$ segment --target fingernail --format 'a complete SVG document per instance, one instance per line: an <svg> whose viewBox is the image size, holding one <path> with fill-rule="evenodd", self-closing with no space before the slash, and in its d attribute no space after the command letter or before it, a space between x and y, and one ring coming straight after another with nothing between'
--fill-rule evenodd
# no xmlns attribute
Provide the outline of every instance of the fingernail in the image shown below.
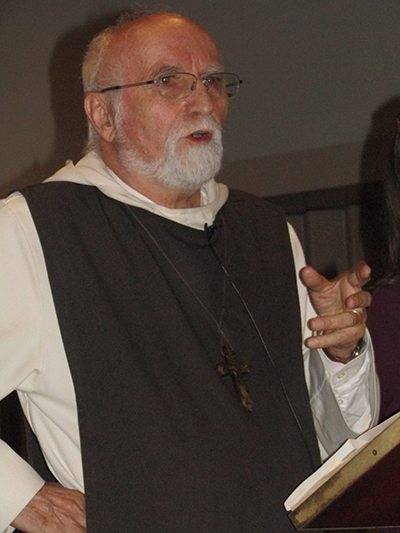
<svg viewBox="0 0 400 533"><path fill-rule="evenodd" d="M307 340L307 346L310 348L317 348L318 346L318 339L316 337L312 337Z"/></svg>

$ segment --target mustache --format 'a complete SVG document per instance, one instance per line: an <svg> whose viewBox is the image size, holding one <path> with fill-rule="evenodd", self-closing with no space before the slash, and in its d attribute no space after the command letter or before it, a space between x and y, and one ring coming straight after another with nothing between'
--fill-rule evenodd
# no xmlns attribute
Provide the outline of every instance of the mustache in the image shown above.
<svg viewBox="0 0 400 533"><path fill-rule="evenodd" d="M194 133L198 131L208 131L218 136L222 136L223 129L215 120L212 116L206 115L207 116L198 117L194 119L188 120L188 122L175 128L171 130L170 135L175 138L185 137Z"/></svg>

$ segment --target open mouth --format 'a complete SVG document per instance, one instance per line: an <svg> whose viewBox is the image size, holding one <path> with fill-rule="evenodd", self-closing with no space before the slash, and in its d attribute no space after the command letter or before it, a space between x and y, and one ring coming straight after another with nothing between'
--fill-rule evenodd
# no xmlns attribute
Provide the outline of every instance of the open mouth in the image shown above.
<svg viewBox="0 0 400 533"><path fill-rule="evenodd" d="M201 131L197 131L189 135L190 138L197 139L210 140L212 135L209 131L205 131L199 130Z"/></svg>

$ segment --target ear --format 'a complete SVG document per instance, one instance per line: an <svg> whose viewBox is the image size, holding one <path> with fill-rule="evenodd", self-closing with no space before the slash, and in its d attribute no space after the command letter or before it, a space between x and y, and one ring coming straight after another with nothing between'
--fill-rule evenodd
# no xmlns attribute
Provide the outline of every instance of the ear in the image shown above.
<svg viewBox="0 0 400 533"><path fill-rule="evenodd" d="M94 128L101 138L108 142L113 142L115 135L115 130L113 118L110 109L110 105L102 94L92 92L94 93L88 93L85 97L84 104L86 115Z"/></svg>

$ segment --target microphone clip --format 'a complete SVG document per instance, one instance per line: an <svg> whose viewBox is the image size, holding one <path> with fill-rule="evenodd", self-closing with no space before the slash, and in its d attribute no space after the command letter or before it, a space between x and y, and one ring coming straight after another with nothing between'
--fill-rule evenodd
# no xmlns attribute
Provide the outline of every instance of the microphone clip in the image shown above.
<svg viewBox="0 0 400 533"><path fill-rule="evenodd" d="M204 228L208 242L210 243L214 236L217 228L216 227L216 226L212 224L210 227L207 223L205 223Z"/></svg>

